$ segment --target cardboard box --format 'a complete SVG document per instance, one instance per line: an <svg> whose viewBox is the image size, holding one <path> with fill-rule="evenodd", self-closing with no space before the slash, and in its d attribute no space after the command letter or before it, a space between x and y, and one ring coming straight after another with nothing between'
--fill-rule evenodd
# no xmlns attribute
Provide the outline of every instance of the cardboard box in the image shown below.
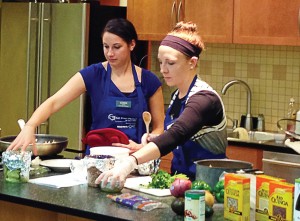
<svg viewBox="0 0 300 221"><path fill-rule="evenodd" d="M224 197L224 218L234 221L249 221L250 219L250 178L235 174L227 173L229 174L225 174L225 178L224 189L225 190Z"/></svg>
<svg viewBox="0 0 300 221"><path fill-rule="evenodd" d="M295 184L294 199L294 212L293 217L294 215L294 221L300 221L300 178L298 178L295 180Z"/></svg>
<svg viewBox="0 0 300 221"><path fill-rule="evenodd" d="M255 214L255 220L260 221L265 221L269 220L269 185L270 181L280 181L284 182L285 180L286 179L277 178L272 176L266 175L257 175L256 178L256 195Z"/></svg>
<svg viewBox="0 0 300 221"><path fill-rule="evenodd" d="M273 220L275 221L279 220L292 221L293 219L293 210L294 188L294 184L276 181L271 181L269 185L269 220Z"/></svg>

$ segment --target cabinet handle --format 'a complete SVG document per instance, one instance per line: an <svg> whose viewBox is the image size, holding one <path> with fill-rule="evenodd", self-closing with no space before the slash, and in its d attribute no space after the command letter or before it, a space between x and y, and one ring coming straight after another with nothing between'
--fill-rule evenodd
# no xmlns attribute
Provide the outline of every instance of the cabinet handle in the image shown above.
<svg viewBox="0 0 300 221"><path fill-rule="evenodd" d="M300 164L299 163L295 163L282 161L267 159L263 159L262 161L267 163L280 165L293 167L298 168L300 168Z"/></svg>
<svg viewBox="0 0 300 221"><path fill-rule="evenodd" d="M298 33L300 36L300 9L299 7L298 18Z"/></svg>
<svg viewBox="0 0 300 221"><path fill-rule="evenodd" d="M181 17L180 14L181 16L182 5L182 1L180 1L178 8L177 21L177 22L181 21Z"/></svg>
<svg viewBox="0 0 300 221"><path fill-rule="evenodd" d="M171 11L171 22L172 20L171 25L173 27L170 27L172 31L174 25L175 25L173 21L174 15L175 15L175 24L176 22L176 12L175 14L176 9L176 0L174 0L173 3Z"/></svg>

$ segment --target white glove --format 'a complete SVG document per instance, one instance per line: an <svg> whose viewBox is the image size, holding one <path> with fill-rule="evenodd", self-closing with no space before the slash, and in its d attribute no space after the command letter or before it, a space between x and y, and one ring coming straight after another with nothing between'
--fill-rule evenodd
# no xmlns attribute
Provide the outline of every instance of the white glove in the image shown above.
<svg viewBox="0 0 300 221"><path fill-rule="evenodd" d="M112 188L114 188L117 182L119 186L124 186L124 184L128 175L137 167L137 163L135 158L133 156L129 156L118 160L117 160L114 166L111 170L104 172L95 180L95 183L98 184L102 181L101 186L105 187L108 181L109 181Z"/></svg>

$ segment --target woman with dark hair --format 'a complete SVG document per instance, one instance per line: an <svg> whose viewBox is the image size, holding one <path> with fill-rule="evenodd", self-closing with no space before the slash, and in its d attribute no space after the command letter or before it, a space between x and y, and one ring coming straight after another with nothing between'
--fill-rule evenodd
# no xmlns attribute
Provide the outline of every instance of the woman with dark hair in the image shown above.
<svg viewBox="0 0 300 221"><path fill-rule="evenodd" d="M96 181L97 184L103 181L101 185L105 186L108 180L111 180L112 187L117 183L123 184L131 171L138 165L151 160L156 159L173 151L173 157L171 165L171 173L182 173L187 175L191 180L195 180L196 169L195 160L225 158L227 142L226 131L226 116L224 106L220 96L213 88L197 76L197 65L201 51L204 49L204 45L198 32L196 24L189 22L178 22L175 27L162 41L158 50L158 58L160 65L160 70L167 85L177 88L172 97L165 119L165 132L158 136L149 135L145 134L142 140L146 145L131 155L123 159L114 166L114 168L101 174Z"/></svg>
<svg viewBox="0 0 300 221"><path fill-rule="evenodd" d="M141 148L141 138L145 130L142 118L143 111L149 111L152 115L152 133L159 134L163 132L163 125L164 111L162 90L161 83L158 78L151 72L134 65L131 59L131 55L136 45L137 39L137 34L135 29L131 22L125 19L119 18L108 21L102 33L103 49L106 61L88 66L78 72L57 92L38 107L17 137L7 149L20 149L24 150L29 144L33 143L33 151L36 155L35 140L35 131L36 127L46 120L53 114L78 97L83 93L87 92L91 99L92 121L91 130L106 128L112 128L117 129L125 133L129 139L129 144L121 146L129 148L133 152Z"/></svg>

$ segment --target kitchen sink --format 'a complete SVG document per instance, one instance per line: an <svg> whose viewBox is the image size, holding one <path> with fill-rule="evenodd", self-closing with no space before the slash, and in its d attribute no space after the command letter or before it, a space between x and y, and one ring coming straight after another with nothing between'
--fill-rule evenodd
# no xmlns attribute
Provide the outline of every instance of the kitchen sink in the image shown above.
<svg viewBox="0 0 300 221"><path fill-rule="evenodd" d="M230 140L235 141L233 140L240 141L250 142L259 143L263 143L271 141L274 141L274 135L277 133L270 132L252 131L248 131L249 139L243 139L243 140L239 138L239 134L238 132L234 132L233 129L229 128L227 130L227 140Z"/></svg>

